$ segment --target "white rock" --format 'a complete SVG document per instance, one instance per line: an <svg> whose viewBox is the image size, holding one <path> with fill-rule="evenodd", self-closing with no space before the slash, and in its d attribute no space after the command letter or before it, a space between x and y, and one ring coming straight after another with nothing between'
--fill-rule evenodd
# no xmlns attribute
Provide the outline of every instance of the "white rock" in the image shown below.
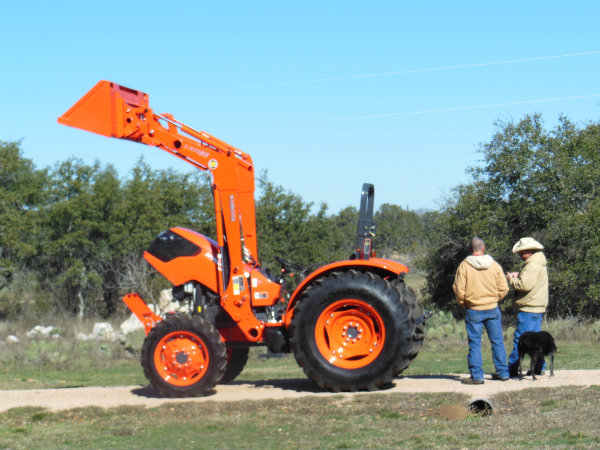
<svg viewBox="0 0 600 450"><path fill-rule="evenodd" d="M106 322L100 322L94 324L92 334L88 335L88 339L102 340L107 341L116 341L120 340L120 334L116 333L111 324Z"/></svg>
<svg viewBox="0 0 600 450"><path fill-rule="evenodd" d="M178 301L171 301L168 303L163 305L159 305L160 309L160 315L164 316L165 315L172 312L176 312L180 309L180 305Z"/></svg>
<svg viewBox="0 0 600 450"><path fill-rule="evenodd" d="M83 333L78 333L76 336L76 340L85 341L89 340L89 336Z"/></svg>
<svg viewBox="0 0 600 450"><path fill-rule="evenodd" d="M185 303L178 306L176 311L180 313L190 313L191 309L191 307L189 303Z"/></svg>
<svg viewBox="0 0 600 450"><path fill-rule="evenodd" d="M160 293L158 305L161 312L166 312L173 311L172 306L171 304L173 299L172 292L172 291L168 289L163 289Z"/></svg>
<svg viewBox="0 0 600 450"><path fill-rule="evenodd" d="M46 337L50 337L55 332L56 328L56 327L52 326L48 326L46 327L39 325L38 325L26 333L26 336L30 338L39 337L37 336Z"/></svg>
<svg viewBox="0 0 600 450"><path fill-rule="evenodd" d="M95 323L93 327L92 336L97 337L104 337L109 335L114 334L114 330L111 324L106 322L102 322L100 323Z"/></svg>
<svg viewBox="0 0 600 450"><path fill-rule="evenodd" d="M19 343L20 341L21 340L17 337L13 335L8 335L6 339L8 343Z"/></svg>
<svg viewBox="0 0 600 450"><path fill-rule="evenodd" d="M135 331L139 329L143 329L144 327L140 320L132 313L130 317L126 320L120 324L120 330L122 334L128 334Z"/></svg>

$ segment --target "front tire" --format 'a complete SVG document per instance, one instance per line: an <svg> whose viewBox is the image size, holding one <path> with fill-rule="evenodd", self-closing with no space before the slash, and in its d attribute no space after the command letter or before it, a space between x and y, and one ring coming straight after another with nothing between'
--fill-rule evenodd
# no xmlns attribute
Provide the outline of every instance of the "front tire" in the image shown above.
<svg viewBox="0 0 600 450"><path fill-rule="evenodd" d="M183 397L203 395L210 390L220 381L224 374L227 361L226 348L217 330L210 324L199 318L194 318L187 316L173 316L158 323L147 336L142 349L142 365L146 376L153 386L162 396L171 397Z"/></svg>
<svg viewBox="0 0 600 450"><path fill-rule="evenodd" d="M374 390L392 381L400 369L409 365L415 327L410 306L402 297L400 291L377 275L350 270L346 272L335 272L314 282L298 300L290 326L291 345L297 361L307 375L324 389L336 391Z"/></svg>

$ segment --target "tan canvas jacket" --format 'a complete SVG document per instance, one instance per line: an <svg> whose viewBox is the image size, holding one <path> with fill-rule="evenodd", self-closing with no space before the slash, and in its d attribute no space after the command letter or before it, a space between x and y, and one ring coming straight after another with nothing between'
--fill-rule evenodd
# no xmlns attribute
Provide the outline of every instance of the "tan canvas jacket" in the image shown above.
<svg viewBox="0 0 600 450"><path fill-rule="evenodd" d="M453 287L454 292L458 303L465 308L477 310L486 310L495 308L501 300L505 297L509 290L507 282L501 266L489 255L485 255L475 256L471 255L461 262L457 270Z"/></svg>
<svg viewBox="0 0 600 450"><path fill-rule="evenodd" d="M536 252L526 260L518 276L509 280L510 286L514 288L517 295L515 304L520 311L536 313L544 313L547 307L549 298L549 290L547 268L547 261L545 255L541 252Z"/></svg>

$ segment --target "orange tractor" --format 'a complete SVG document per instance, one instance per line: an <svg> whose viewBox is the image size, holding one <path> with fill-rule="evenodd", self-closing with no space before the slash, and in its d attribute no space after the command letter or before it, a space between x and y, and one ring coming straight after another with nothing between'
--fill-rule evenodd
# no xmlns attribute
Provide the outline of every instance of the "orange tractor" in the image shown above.
<svg viewBox="0 0 600 450"><path fill-rule="evenodd" d="M373 223L373 185L364 184L358 226L358 245L349 259L305 269L282 258L275 258L282 267L281 276L275 278L258 263L254 198L255 168L249 155L204 132L195 130L166 114L157 114L150 108L147 94L106 81L101 81L58 119L59 123L111 137L129 140L160 148L211 175L216 225L216 241L192 230L176 227L159 234L144 254L145 260L173 284L173 297L192 306L189 314L156 315L137 294L126 294L123 300L144 325L146 334L141 359L145 375L161 395L175 397L202 395L219 383L232 381L244 369L251 346L264 345L273 353L291 351L306 374L322 388L334 391L373 390L391 382L416 356L422 345L425 317L412 290L404 284L404 275L410 271L404 264L375 257L372 249ZM284 277L299 272L297 287L291 292L286 291Z"/></svg>

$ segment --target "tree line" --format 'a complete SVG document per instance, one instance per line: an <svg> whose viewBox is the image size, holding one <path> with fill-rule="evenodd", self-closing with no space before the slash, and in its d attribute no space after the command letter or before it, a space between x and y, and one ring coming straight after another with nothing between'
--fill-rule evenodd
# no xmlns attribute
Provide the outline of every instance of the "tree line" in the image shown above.
<svg viewBox="0 0 600 450"><path fill-rule="evenodd" d="M450 290L457 265L468 253L467 245L471 237L480 236L486 241L488 251L506 270L519 269L520 259L511 252L513 244L522 237L530 236L542 243L549 262L550 298L548 313L552 316L600 317L600 311L600 165L600 123L592 123L580 128L565 117L560 117L557 125L551 129L545 129L541 115L533 113L515 122L496 122L496 131L490 141L480 146L481 164L468 169L472 181L457 186L443 208L435 214L428 238L430 245L423 265L427 275L429 295L434 303L459 315L460 311L452 298Z"/></svg>
<svg viewBox="0 0 600 450"><path fill-rule="evenodd" d="M23 157L20 142L0 142L0 318L13 318L27 310L42 314L60 312L71 314L109 316L122 310L121 295L134 291L152 299L168 284L142 260L142 253L159 232L174 226L186 227L215 238L214 206L208 177L201 172L179 173L171 169L153 170L141 159L124 180L112 165L86 164L77 159L71 159L49 168L37 169L32 161ZM329 214L326 204L317 207L270 181L265 173L257 179L256 215L260 262L274 271L279 269L272 257L279 256L306 266L348 258L356 244L357 208L349 207L336 214ZM386 255L409 254L423 244L424 238L417 214L395 205L383 204L374 216L383 227L392 230L380 241L379 254ZM406 224L402 232L394 224Z"/></svg>
<svg viewBox="0 0 600 450"><path fill-rule="evenodd" d="M23 157L19 142L0 142L0 318L12 318L29 309L41 315L53 310L73 314L109 316L123 309L119 297L134 290L152 298L165 283L141 258L142 252L160 231L181 225L215 237L213 203L208 177L199 172L179 173L171 169L153 170L141 159L126 178L121 177L112 165L86 164L74 158L49 168L37 169L32 161ZM515 122L497 122L495 135L478 149L482 157L480 164L467 169L471 180L455 187L439 210L420 214L393 204L382 204L376 211L377 234L375 244L378 255L401 261L424 274L427 280L426 298L435 307L461 315L451 290L455 269L468 252L468 244L473 235L484 238L489 253L507 270L518 270L520 261L510 250L520 237L532 236L545 245L550 281L550 316L600 317L600 199L600 123L590 123L580 128L562 116L554 128L546 130L541 116L535 113ZM257 180L256 211L259 257L262 265L278 271L273 256L280 256L306 266L348 258L356 243L357 208L351 206L332 214L325 205L315 206L281 186L273 184L264 172ZM507 312L511 302L502 304Z"/></svg>

